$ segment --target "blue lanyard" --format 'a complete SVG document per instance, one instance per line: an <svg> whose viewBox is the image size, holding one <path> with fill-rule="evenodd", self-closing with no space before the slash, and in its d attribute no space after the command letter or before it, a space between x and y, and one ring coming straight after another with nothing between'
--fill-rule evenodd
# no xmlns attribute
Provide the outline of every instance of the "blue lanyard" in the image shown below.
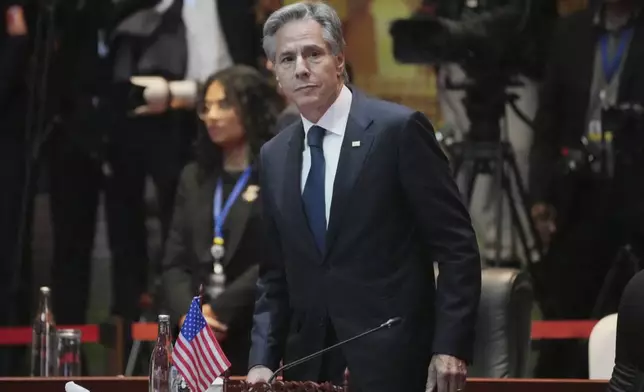
<svg viewBox="0 0 644 392"><path fill-rule="evenodd" d="M614 57L609 61L608 54L608 34L602 35L600 43L601 47L602 63L606 83L610 83L614 75L619 68L625 54L627 45L633 33L633 27L621 32L619 45Z"/></svg>
<svg viewBox="0 0 644 392"><path fill-rule="evenodd" d="M223 235L222 231L225 220L232 206L241 193L250 178L251 169L249 166L243 173L237 181L222 210L223 188L223 182L221 178L218 181L214 196L213 203L214 231L215 239L217 239L223 243Z"/></svg>

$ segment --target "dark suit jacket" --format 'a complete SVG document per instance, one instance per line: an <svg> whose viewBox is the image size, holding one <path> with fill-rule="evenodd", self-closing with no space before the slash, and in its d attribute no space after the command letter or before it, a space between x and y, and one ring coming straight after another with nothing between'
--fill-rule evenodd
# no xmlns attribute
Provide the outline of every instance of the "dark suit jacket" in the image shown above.
<svg viewBox="0 0 644 392"><path fill-rule="evenodd" d="M186 30L182 16L183 0L175 0L172 5L162 16L152 9L142 10L130 16L117 27L115 33L116 46L114 78L117 81L127 81L132 75L160 75L170 79L184 79L187 62L187 43L185 38ZM219 0L217 4L220 22L230 55L235 64L244 64L258 68L262 54L261 43L261 27L257 24L255 14L255 0L246 0L224 1Z"/></svg>
<svg viewBox="0 0 644 392"><path fill-rule="evenodd" d="M602 32L600 28L594 25L593 20L596 10L591 8L570 15L562 19L555 30L545 76L540 97L540 104L535 121L535 133L530 168L530 190L535 201L544 201L556 204L559 210L567 210L571 202L568 198L570 194L567 189L558 189L561 184L557 176L562 148L582 149L581 139L587 129L586 117L590 95L596 46ZM644 15L640 13L621 77L617 103L630 102L638 102L644 105L644 77L642 73L644 66Z"/></svg>
<svg viewBox="0 0 644 392"><path fill-rule="evenodd" d="M20 5L21 1L10 1L2 0L0 4L0 142L6 143L10 140L24 140L24 134L25 108L27 100L27 73L29 53L30 48L28 35L12 37L7 34L6 13L11 5ZM25 17L28 24L29 18L28 11L24 9Z"/></svg>
<svg viewBox="0 0 644 392"><path fill-rule="evenodd" d="M261 364L275 370L283 356L286 363L324 348L326 322L331 322L340 341L354 336L397 316L404 318L400 325L363 338L342 348L353 380L364 391L424 391L429 361L433 353L450 354L468 361L472 358L475 322L481 283L480 260L473 228L449 169L448 163L435 138L432 126L424 115L395 104L369 98L353 88L353 99L334 184L333 200L324 256L317 249L303 209L300 183L304 134L301 120L286 128L263 147L260 162L263 205L269 238L268 258L262 260L252 336L251 366ZM320 372L320 359L294 369L291 378L316 379ZM441 264L437 288L434 283L433 260ZM292 334L285 354L284 344L289 326ZM360 147L352 147L354 141L360 141Z"/></svg>
<svg viewBox="0 0 644 392"><path fill-rule="evenodd" d="M644 308L642 300L644 293L644 270L632 277L624 289L619 305L616 338L615 364L607 392L644 392L644 349L640 343L644 337Z"/></svg>
<svg viewBox="0 0 644 392"><path fill-rule="evenodd" d="M213 197L218 176L213 175L200 182L198 178L197 165L193 163L186 166L182 174L178 189L173 222L166 245L166 252L162 263L164 296L173 320L178 320L180 316L187 312L191 299L197 294L199 285L208 283L213 266L213 260L210 251L213 235ZM227 281L226 290L215 300L210 301L217 318L229 327L229 334L222 344L223 349L232 364L231 372L236 375L245 375L247 371L248 355L250 344L250 333L256 284L259 269L257 264L261 257L261 243L264 234L261 229L261 210L259 200L246 201L242 194L234 204L224 225L224 234L227 245L223 262ZM249 185L258 183L256 172L251 178Z"/></svg>
<svg viewBox="0 0 644 392"><path fill-rule="evenodd" d="M24 128L26 97L26 74L25 69L27 65L28 53L28 37L16 37L0 36L0 140L4 140L4 136L16 137L24 139ZM0 16L4 18L4 11Z"/></svg>

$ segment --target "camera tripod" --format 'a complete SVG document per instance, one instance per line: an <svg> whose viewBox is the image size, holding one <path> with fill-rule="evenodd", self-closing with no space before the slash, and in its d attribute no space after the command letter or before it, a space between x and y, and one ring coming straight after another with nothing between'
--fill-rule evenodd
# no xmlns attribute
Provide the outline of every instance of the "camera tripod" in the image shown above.
<svg viewBox="0 0 644 392"><path fill-rule="evenodd" d="M500 266L504 224L503 213L505 200L507 200L510 213L510 231L518 236L526 270L530 274L536 297L543 298L543 284L534 265L544 257L542 243L531 215L528 194L518 167L513 147L508 141L502 140L501 121L505 116L508 104L526 124L532 126L531 121L516 105L517 95L509 93L506 88L523 85L519 82L511 80L508 74L492 72L481 73L474 67L464 67L465 72L471 79L464 83L455 84L448 80L445 87L449 90L465 90L464 107L471 124L465 140L449 144L445 146L451 158L454 178L459 179L459 174L464 181L465 187L462 191L466 204L470 208L476 180L481 175L490 175L494 178L492 191L496 194L494 220L496 236L493 246L495 255L493 259L487 261L489 266Z"/></svg>
<svg viewBox="0 0 644 392"><path fill-rule="evenodd" d="M527 265L540 260L542 255L539 245L539 237L530 213L527 193L524 187L512 147L509 142L476 142L466 141L453 144L450 148L453 155L454 176L458 177L463 167L469 164L472 169L465 172L466 184L465 192L467 205L471 203L474 187L478 176L488 174L494 176L494 184L497 197L495 209L495 220L496 240L494 245L495 251L495 259L491 262L498 265L501 259L503 220L503 207L504 197L507 198L510 210L512 227L518 235ZM522 222L521 215L522 213L528 221L527 225ZM531 237L537 246L531 246L529 242Z"/></svg>
<svg viewBox="0 0 644 392"><path fill-rule="evenodd" d="M518 236L527 265L542 259L542 248L540 239L530 213L528 195L517 164L513 147L508 141L502 140L501 119L505 117L506 108L508 104L524 122L531 126L531 121L516 105L517 95L506 92L507 87L523 85L504 74L480 74L471 69L466 69L466 74L475 76L472 80L457 85L448 80L446 88L450 90L465 90L464 106L471 123L466 141L451 143L447 148L452 158L454 176L458 178L464 167L468 167L464 174L466 203L470 206L476 180L482 174L492 175L494 179L494 191L497 196L495 210L495 219L496 239L494 244L495 254L493 263L498 264L501 259L503 221L503 202L507 197L511 218L511 225ZM522 214L528 223L522 222ZM532 238L533 246L529 245Z"/></svg>

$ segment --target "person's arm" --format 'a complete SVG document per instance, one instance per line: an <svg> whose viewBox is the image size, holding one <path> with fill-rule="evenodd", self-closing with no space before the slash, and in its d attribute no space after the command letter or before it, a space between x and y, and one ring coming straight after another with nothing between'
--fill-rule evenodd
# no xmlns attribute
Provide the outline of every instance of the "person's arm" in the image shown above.
<svg viewBox="0 0 644 392"><path fill-rule="evenodd" d="M192 291L192 274L191 265L187 255L189 242L186 226L188 218L186 204L186 187L188 180L188 171L184 170L179 183L175 200L175 204L172 221L165 247L165 253L162 262L162 281L165 299L173 320L179 322L181 316L187 313L192 297L197 294Z"/></svg>
<svg viewBox="0 0 644 392"><path fill-rule="evenodd" d="M248 310L253 308L255 301L255 296L259 271L259 266L255 265L248 269L234 281L215 299L211 301L211 307L218 320L229 328L233 328L240 316L246 315Z"/></svg>
<svg viewBox="0 0 644 392"><path fill-rule="evenodd" d="M275 206L270 197L270 192L266 182L267 167L265 167L266 159L264 158L265 148L262 148L260 155L261 202L263 207L263 220L265 231L265 244L266 248L263 253L265 257L260 261L259 276L257 283L257 298L255 306L251 336L251 349L249 359L249 368L264 367L275 371L282 359L287 336L290 316L289 305L289 297L279 233L273 214ZM253 377L249 373L249 381L258 381Z"/></svg>
<svg viewBox="0 0 644 392"><path fill-rule="evenodd" d="M468 211L463 203L450 169L448 161L435 138L433 127L423 114L416 112L409 119L399 134L399 175L408 203L417 219L417 225L429 255L428 263L438 262L439 270L435 300L435 327L433 349L435 354L448 355L469 363L473 357L474 336L481 286L481 265L477 242Z"/></svg>
<svg viewBox="0 0 644 392"><path fill-rule="evenodd" d="M154 7L163 0L122 0L108 5L111 9L107 22L107 30L111 31L126 18L138 11L145 9Z"/></svg>

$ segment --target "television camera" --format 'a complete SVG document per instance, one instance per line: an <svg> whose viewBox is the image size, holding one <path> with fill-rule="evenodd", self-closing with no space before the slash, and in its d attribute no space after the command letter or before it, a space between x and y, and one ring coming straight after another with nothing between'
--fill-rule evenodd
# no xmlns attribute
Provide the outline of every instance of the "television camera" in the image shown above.
<svg viewBox="0 0 644 392"><path fill-rule="evenodd" d="M532 126L532 121L519 110L515 102L518 96L509 92L508 88L521 86L519 76L541 79L551 27L557 17L557 0L424 0L420 11L409 18L393 21L390 31L393 40L393 55L401 63L441 66L452 63L460 65L467 78L462 84L447 80L447 89L465 91L463 104L471 125L464 141L447 143L445 147L452 160L455 177L466 164L472 169L466 171L467 199L471 198L476 178L481 173L494 175L498 195L504 195L509 202L512 221L520 240L525 259L531 271L533 262L540 260L543 254L543 247L528 208L528 197L519 172L513 150L509 142L502 140L501 121L509 104L523 121ZM496 261L500 261L501 251L502 206L503 198L499 196L496 208ZM532 246L527 231L531 234Z"/></svg>

